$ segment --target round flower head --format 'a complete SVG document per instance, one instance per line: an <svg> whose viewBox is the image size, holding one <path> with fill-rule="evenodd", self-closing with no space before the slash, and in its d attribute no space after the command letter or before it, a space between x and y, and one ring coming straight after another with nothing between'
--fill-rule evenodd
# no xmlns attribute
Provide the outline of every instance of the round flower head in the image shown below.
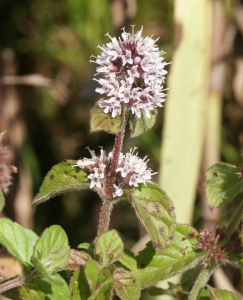
<svg viewBox="0 0 243 300"><path fill-rule="evenodd" d="M122 196L124 192L124 189L131 187L138 187L138 184L143 183L146 185L146 182L150 181L152 175L157 174L151 172L153 171L147 168L147 161L145 161L146 157L143 160L136 155L138 154L134 154L136 148L132 148L129 153L124 154L120 153L118 167L116 170L116 184L114 184L113 197L114 198ZM76 165L72 166L74 167L78 166L82 169L86 169L88 176L87 176L90 180L90 187L91 189L96 187L101 190L103 190L106 179L107 168L112 158L112 152L109 153L107 158L103 149L101 149L101 153L100 157L97 157L94 152L95 151L88 149L92 157L90 159L86 158L77 161Z"/></svg>
<svg viewBox="0 0 243 300"><path fill-rule="evenodd" d="M151 117L150 113L154 108L162 105L165 100L165 96L163 85L167 72L164 68L168 63L163 62L163 56L164 52L159 50L158 46L154 45L156 41L149 37L141 38L142 29L135 34L123 31L120 38L113 38L108 35L112 41L103 46L98 47L103 51L100 55L96 57L95 63L99 65L96 70L98 74L103 74L105 78L95 79L102 86L95 89L97 93L104 94L104 98L99 101L99 107L104 108L105 113L111 113L111 117L116 117L117 114L121 115L122 107L126 104L131 110L132 114L135 114L139 119L142 112L149 118Z"/></svg>

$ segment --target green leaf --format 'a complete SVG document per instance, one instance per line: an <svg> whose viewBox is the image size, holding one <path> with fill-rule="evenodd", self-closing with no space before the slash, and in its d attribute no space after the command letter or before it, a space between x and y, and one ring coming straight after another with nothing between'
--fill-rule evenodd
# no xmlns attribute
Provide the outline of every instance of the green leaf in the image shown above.
<svg viewBox="0 0 243 300"><path fill-rule="evenodd" d="M151 239L152 240L157 251L161 253L165 251L173 240L176 224L173 204L170 199L165 192L156 185L152 183L147 183L148 186L142 185L137 189L130 190L132 204L138 217L142 223L149 234Z"/></svg>
<svg viewBox="0 0 243 300"><path fill-rule="evenodd" d="M231 292L226 290L222 290L213 288L208 285L207 284L207 288L210 294L210 300L240 300L240 297L235 294Z"/></svg>
<svg viewBox="0 0 243 300"><path fill-rule="evenodd" d="M60 275L56 274L54 276L57 281L62 282L62 285L60 286L53 284L52 285L48 282L42 278L35 279L32 283L27 283L23 286L19 288L15 288L10 290L3 294L6 296L14 300L61 300L59 299L66 300L70 300L70 293L69 288L66 282Z"/></svg>
<svg viewBox="0 0 243 300"><path fill-rule="evenodd" d="M92 292L96 292L100 290L102 286L111 280L112 276L112 268L100 268L100 265L95 261L91 259L91 260L88 261L85 266L85 272L90 288Z"/></svg>
<svg viewBox="0 0 243 300"><path fill-rule="evenodd" d="M89 289L89 286L85 277L84 270L85 269L81 269L77 271L76 271L72 277L70 283L71 296L71 300L87 300L91 293Z"/></svg>
<svg viewBox="0 0 243 300"><path fill-rule="evenodd" d="M138 280L128 271L122 268L116 268L113 275L114 284L116 291L117 295L123 300L131 300L131 299L135 300L140 299L141 291L140 284Z"/></svg>
<svg viewBox="0 0 243 300"><path fill-rule="evenodd" d="M100 262L104 268L113 262L118 260L122 255L124 246L122 241L116 230L112 230L110 231L105 233L98 237L96 241L95 247L95 251L96 255L98 255L100 259Z"/></svg>
<svg viewBox="0 0 243 300"><path fill-rule="evenodd" d="M156 253L152 243L150 242L148 243L146 248L138 255L137 260L138 269L132 272L135 276L140 282L142 288L154 284L159 281L163 280L184 272L192 268L197 264L203 260L208 254L208 252L203 252L199 250L195 250L195 246L198 242L198 232L192 227L188 225L184 224L177 224L174 240L170 245L167 251L163 254Z"/></svg>
<svg viewBox="0 0 243 300"><path fill-rule="evenodd" d="M4 218L0 218L0 243L19 261L26 266L31 265L31 258L35 244L37 243L38 237L34 232L28 229L23 227L16 223L8 219Z"/></svg>
<svg viewBox="0 0 243 300"><path fill-rule="evenodd" d="M45 230L36 245L34 251L34 256L35 260L39 261L50 274L54 273L62 269L68 262L70 249L68 244L68 240L67 236L65 232L61 227L57 225L53 225Z"/></svg>
<svg viewBox="0 0 243 300"><path fill-rule="evenodd" d="M137 262L135 257L133 253L129 250L125 249L123 254L122 255L119 259L119 261L122 265L126 267L130 270L135 271L137 268Z"/></svg>
<svg viewBox="0 0 243 300"><path fill-rule="evenodd" d="M213 166L207 171L206 176L206 191L209 204L212 208L217 208L226 203L234 199L238 194L243 192L243 181L239 174L241 174L242 170L236 166L224 163L218 163Z"/></svg>
<svg viewBox="0 0 243 300"><path fill-rule="evenodd" d="M96 104L93 109L91 111L90 130L91 133L99 131L105 131L112 134L116 134L121 130L122 126L122 115L117 114L115 118L112 118L110 113L106 114L105 115L104 110L103 108L99 108Z"/></svg>
<svg viewBox="0 0 243 300"><path fill-rule="evenodd" d="M87 188L89 188L89 184L87 183L88 179L86 173L78 167L73 168L77 161L71 160L66 161L58 164L52 167L52 168L47 174L43 182L39 192L36 196L33 201L32 206L39 204L49 199L58 195L64 194L71 191L75 191Z"/></svg>
<svg viewBox="0 0 243 300"><path fill-rule="evenodd" d="M156 121L157 113L157 109L153 109L155 110L151 111L150 110L151 118L146 117L145 113L143 112L141 112L141 117L139 118L135 117L137 116L132 116L130 120L130 124L131 136L133 138L141 135L153 127Z"/></svg>
<svg viewBox="0 0 243 300"><path fill-rule="evenodd" d="M0 191L0 213L2 211L5 205L5 199L4 195L2 191Z"/></svg>
<svg viewBox="0 0 243 300"><path fill-rule="evenodd" d="M92 294L88 299L89 300L112 300L113 292L113 283L110 281L109 281L105 284L104 284L100 290Z"/></svg>

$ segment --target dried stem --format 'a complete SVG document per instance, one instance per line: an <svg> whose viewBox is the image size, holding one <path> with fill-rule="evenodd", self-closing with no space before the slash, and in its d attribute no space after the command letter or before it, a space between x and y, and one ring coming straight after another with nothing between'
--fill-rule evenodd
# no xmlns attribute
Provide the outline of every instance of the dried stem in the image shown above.
<svg viewBox="0 0 243 300"><path fill-rule="evenodd" d="M0 294L1 294L6 291L19 286L23 285L25 281L25 277L22 275L18 277L5 282L1 284L0 285Z"/></svg>

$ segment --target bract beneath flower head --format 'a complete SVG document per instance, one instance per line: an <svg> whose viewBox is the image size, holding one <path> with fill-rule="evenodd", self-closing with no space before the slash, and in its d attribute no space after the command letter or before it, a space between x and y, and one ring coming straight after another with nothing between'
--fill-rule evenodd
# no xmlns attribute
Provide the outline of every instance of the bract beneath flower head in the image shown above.
<svg viewBox="0 0 243 300"><path fill-rule="evenodd" d="M131 110L132 114L135 114L137 118L141 118L141 112L144 112L149 119L151 116L150 111L159 106L161 107L166 95L162 93L163 89L163 85L167 72L164 68L168 63L163 62L163 56L164 52L159 50L158 46L154 44L157 41L149 37L141 38L142 29L135 34L126 33L124 28L120 38L112 38L107 34L112 41L103 46L98 46L103 52L96 57L95 63L99 65L96 70L98 74L102 74L106 78L95 79L102 86L96 89L96 92L105 95L99 103L99 106L104 109L105 114L110 113L112 117L116 117L116 115L121 113L123 105L127 105Z"/></svg>

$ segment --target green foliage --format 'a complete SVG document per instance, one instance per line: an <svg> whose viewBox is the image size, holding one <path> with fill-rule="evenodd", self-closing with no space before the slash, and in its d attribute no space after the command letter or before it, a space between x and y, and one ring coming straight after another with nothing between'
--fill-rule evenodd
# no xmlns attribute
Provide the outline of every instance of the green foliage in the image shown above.
<svg viewBox="0 0 243 300"><path fill-rule="evenodd" d="M4 297L5 296L12 299L13 300L31 300L35 299L36 300L61 300L59 299L66 300L70 300L70 293L69 288L66 282L60 275L56 274L54 276L55 281L61 282L61 285L50 284L49 282L42 278L38 278L26 284L19 288L15 288L8 291L4 293Z"/></svg>
<svg viewBox="0 0 243 300"><path fill-rule="evenodd" d="M80 269L75 272L72 277L70 283L71 296L71 300L86 300L91 294L87 280L84 273L84 269Z"/></svg>
<svg viewBox="0 0 243 300"><path fill-rule="evenodd" d="M96 242L95 252L98 256L100 260L101 266L105 267L118 260L122 255L124 246L122 241L118 234L115 230L113 230L106 233L105 233L99 237L98 238Z"/></svg>
<svg viewBox="0 0 243 300"><path fill-rule="evenodd" d="M88 179L84 171L77 167L73 168L77 161L70 160L66 161L58 164L52 167L52 168L45 177L42 185L39 192L34 199L32 205L34 206L43 202L49 199L58 195L66 193L71 191L75 191L88 188L89 184L87 183Z"/></svg>
<svg viewBox="0 0 243 300"><path fill-rule="evenodd" d="M163 253L169 246L173 239L176 225L176 223L173 204L165 192L156 185L152 183L147 183L147 186L141 185L138 189L134 189L129 191L131 198L132 204L139 219L142 223L149 234L153 242L154 246L158 252Z"/></svg>
<svg viewBox="0 0 243 300"><path fill-rule="evenodd" d="M91 111L90 127L90 131L91 133L99 131L105 131L112 134L116 134L121 130L122 124L122 116L118 114L117 114L115 118L111 117L111 113L105 114L103 108L99 108L97 104Z"/></svg>
<svg viewBox="0 0 243 300"><path fill-rule="evenodd" d="M129 272L122 268L119 268L115 269L113 278L116 291L119 297L123 300L130 300L132 294L132 299L136 300L140 299L141 291L141 289L139 281Z"/></svg>
<svg viewBox="0 0 243 300"><path fill-rule="evenodd" d="M132 272L139 280L142 288L154 284L160 280L166 279L176 275L184 272L192 268L199 263L208 255L207 251L204 252L195 250L195 246L198 242L198 232L192 227L188 225L182 224L178 224L176 230L174 239L165 253L161 254L155 251L151 242L148 243L146 248L142 251L136 259L137 263L138 269Z"/></svg>
<svg viewBox="0 0 243 300"><path fill-rule="evenodd" d="M226 290L222 290L213 288L208 285L207 288L210 294L210 300L240 300L239 296L231 292Z"/></svg>
<svg viewBox="0 0 243 300"><path fill-rule="evenodd" d="M154 110L150 112L151 116L149 119L142 110L141 115L141 116L142 117L138 118L135 116L134 115L130 116L130 123L131 137L133 138L141 135L153 127L156 121L157 113L157 109L154 109Z"/></svg>
<svg viewBox="0 0 243 300"><path fill-rule="evenodd" d="M222 163L218 163L213 166L207 171L206 176L206 189L207 197L210 207L217 208L230 201L234 199L237 195L241 194L243 195L242 169L230 164Z"/></svg>
<svg viewBox="0 0 243 300"><path fill-rule="evenodd" d="M61 227L57 225L53 225L45 230L42 235L39 239L35 247L33 256L35 260L40 264L42 264L44 269L48 272L52 274L56 272L61 270L67 263L69 258L69 254L70 248L68 244L68 240L67 236L65 232Z"/></svg>
<svg viewBox="0 0 243 300"><path fill-rule="evenodd" d="M23 227L16 223L8 219L4 218L0 218L0 242L3 246L7 248L10 253L26 267L32 266L31 259L33 253L34 247L38 240L38 236L32 231L28 229Z"/></svg>

